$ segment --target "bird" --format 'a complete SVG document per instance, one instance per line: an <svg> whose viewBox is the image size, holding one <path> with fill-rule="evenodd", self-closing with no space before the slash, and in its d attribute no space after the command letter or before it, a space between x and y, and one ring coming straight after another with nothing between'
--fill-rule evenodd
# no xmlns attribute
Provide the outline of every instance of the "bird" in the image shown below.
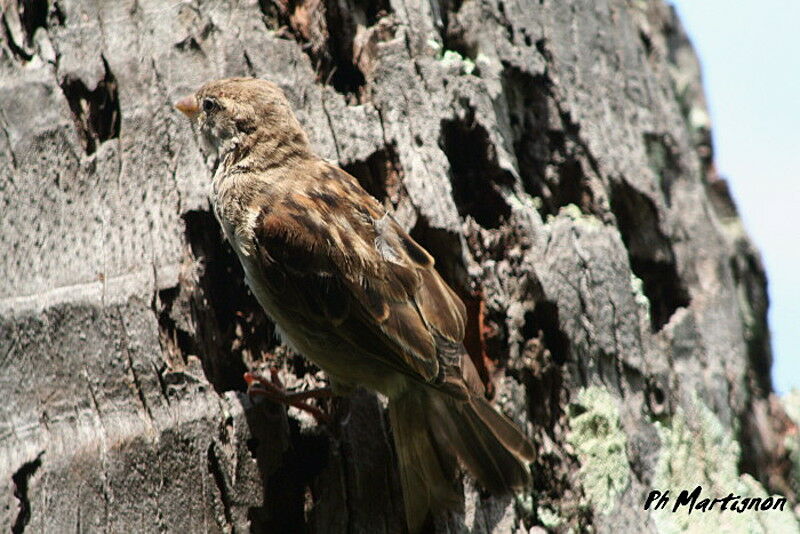
<svg viewBox="0 0 800 534"><path fill-rule="evenodd" d="M357 179L316 153L283 91L271 81L254 78L230 78L210 81L174 105L192 121L202 144L215 161L210 194L215 215L241 263L248 286L271 320L282 341L320 367L327 375L336 394L362 387L385 395L397 457L408 532L421 532L435 514L461 506L462 494L455 483L461 466L489 493L501 495L527 490L531 482L530 463L536 458L533 444L517 425L490 405L475 367L464 348L466 313L464 303L436 271L434 258L404 230L389 211L361 187Z"/></svg>

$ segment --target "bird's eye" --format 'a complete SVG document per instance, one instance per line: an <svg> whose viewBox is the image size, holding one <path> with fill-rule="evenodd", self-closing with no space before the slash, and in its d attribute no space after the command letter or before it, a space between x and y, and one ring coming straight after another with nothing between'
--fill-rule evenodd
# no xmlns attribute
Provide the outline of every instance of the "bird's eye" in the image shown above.
<svg viewBox="0 0 800 534"><path fill-rule="evenodd" d="M216 107L216 103L211 99L208 98L204 99L202 103L202 107L205 112L209 112L215 109Z"/></svg>

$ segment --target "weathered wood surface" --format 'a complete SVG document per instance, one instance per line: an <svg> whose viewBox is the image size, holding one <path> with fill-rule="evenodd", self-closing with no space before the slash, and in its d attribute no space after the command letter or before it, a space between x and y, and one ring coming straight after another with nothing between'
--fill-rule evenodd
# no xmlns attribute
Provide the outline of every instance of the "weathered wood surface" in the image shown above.
<svg viewBox="0 0 800 534"><path fill-rule="evenodd" d="M334 405L335 421L327 431L280 407L248 402L240 374L273 352L287 386L314 385L322 376L274 344L271 327L242 283L241 272L208 208L209 172L191 130L171 103L209 79L234 75L263 76L283 86L319 151L357 176L437 258L440 270L468 301L471 311L470 351L495 379L496 401L530 431L539 451L533 492L521 500L486 498L465 482L466 512L437 520L438 532L527 532L538 528L665 531L685 524L680 517L642 511L647 490L702 486L715 495L782 493L795 500L797 445L783 439L797 426L771 394L765 275L721 180L714 174L708 122L696 59L675 15L660 1L448 0L316 1L139 1L11 0L3 1L0 49L0 522L17 532L292 531L371 533L401 531L403 508L381 401L366 392ZM752 528L798 528L789 509L783 514L713 518Z"/></svg>

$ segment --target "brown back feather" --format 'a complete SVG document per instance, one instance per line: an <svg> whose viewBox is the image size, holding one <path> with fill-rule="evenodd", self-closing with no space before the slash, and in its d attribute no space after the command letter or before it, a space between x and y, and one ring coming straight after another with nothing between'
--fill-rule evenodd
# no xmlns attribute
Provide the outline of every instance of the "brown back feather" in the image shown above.
<svg viewBox="0 0 800 534"><path fill-rule="evenodd" d="M448 375L451 380L460 375L460 350L455 358L443 358L445 345L459 345L464 337L465 311L463 304L435 270L433 258L402 229L369 194L363 190L351 175L321 162L316 181L305 180L305 187L283 188L283 197L259 202L264 207L254 230L262 265L268 271L281 270L283 277L300 277L309 288L326 284L327 291L308 291L308 299L318 299L316 306L335 328L346 320L361 322L361 331L371 331L384 339L381 358L389 360L392 366L429 383ZM330 230L333 225L353 228L347 237L351 246L344 246L342 233ZM331 228L319 223L331 220ZM455 369L440 371L442 365Z"/></svg>

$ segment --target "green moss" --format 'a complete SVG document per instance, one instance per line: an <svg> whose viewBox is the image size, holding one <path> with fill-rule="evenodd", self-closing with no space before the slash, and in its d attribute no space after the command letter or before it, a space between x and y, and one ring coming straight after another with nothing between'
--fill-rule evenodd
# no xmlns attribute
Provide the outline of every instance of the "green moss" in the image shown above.
<svg viewBox="0 0 800 534"><path fill-rule="evenodd" d="M426 42L430 49L436 54L437 58L440 58L440 53L442 49L442 44L439 42L433 39L428 39Z"/></svg>
<svg viewBox="0 0 800 534"><path fill-rule="evenodd" d="M589 504L596 512L608 514L613 510L618 495L628 487L630 469L626 454L626 437L620 426L617 404L615 398L605 390L597 387L590 387L580 391L575 402L570 404L570 431L566 439L575 449L581 465L579 474Z"/></svg>
<svg viewBox="0 0 800 534"><path fill-rule="evenodd" d="M444 50L441 59L443 61L458 62L463 61L464 58L458 52L451 50Z"/></svg>
<svg viewBox="0 0 800 534"><path fill-rule="evenodd" d="M549 528L555 528L563 524L564 521L562 517L560 517L558 513L549 508L545 507L539 507L537 510L537 514L543 526Z"/></svg>
<svg viewBox="0 0 800 534"><path fill-rule="evenodd" d="M560 208L558 215L568 217L574 221L580 223L590 226L599 227L603 226L603 224L596 216L583 213L577 205L570 203Z"/></svg>
<svg viewBox="0 0 800 534"><path fill-rule="evenodd" d="M688 118L690 126L696 130L702 129L706 130L711 128L711 120L706 110L699 106L695 106L690 110Z"/></svg>
<svg viewBox="0 0 800 534"><path fill-rule="evenodd" d="M443 50L442 56L437 59L445 63L451 63L459 65L461 73L469 75L475 71L476 66L474 61L468 57L464 57L458 52L451 50Z"/></svg>
<svg viewBox="0 0 800 534"><path fill-rule="evenodd" d="M650 302L647 296L644 294L643 281L633 273L631 273L631 288L634 298L634 300L638 307L642 309L645 315L649 316L650 312Z"/></svg>
<svg viewBox="0 0 800 534"><path fill-rule="evenodd" d="M714 510L705 512L695 511L690 515L687 507L682 507L673 513L672 507L680 491L684 489L691 491L698 485L702 486L701 499L706 498L724 497L731 493L745 497L768 497L767 493L761 485L748 475L739 475L738 466L740 451L738 444L732 437L731 433L698 398L692 400L691 410L685 411L679 407L668 424L655 423L661 439L662 446L652 487L661 491L670 490L670 502L664 509L651 511L652 517L659 533L706 532L799 533L798 522L787 505L783 511L747 512L741 513L720 510L718 505Z"/></svg>

